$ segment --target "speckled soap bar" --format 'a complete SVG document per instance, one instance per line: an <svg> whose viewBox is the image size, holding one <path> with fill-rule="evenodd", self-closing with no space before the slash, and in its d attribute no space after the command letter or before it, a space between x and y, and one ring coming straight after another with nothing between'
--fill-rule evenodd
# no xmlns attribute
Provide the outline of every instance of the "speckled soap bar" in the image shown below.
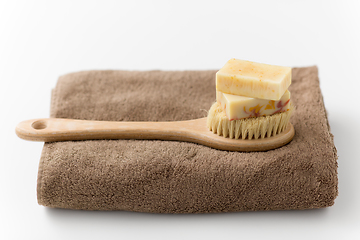
<svg viewBox="0 0 360 240"><path fill-rule="evenodd" d="M216 74L216 89L224 93L254 98L273 100L277 101L280 99L291 84L291 67L285 67L258 63L235 59L230 59Z"/></svg>
<svg viewBox="0 0 360 240"><path fill-rule="evenodd" d="M219 103L226 114L227 118L231 121L246 118L272 115L276 113L288 111L290 108L290 93L288 89L278 101L253 98L223 93L217 90L216 94L217 102Z"/></svg>

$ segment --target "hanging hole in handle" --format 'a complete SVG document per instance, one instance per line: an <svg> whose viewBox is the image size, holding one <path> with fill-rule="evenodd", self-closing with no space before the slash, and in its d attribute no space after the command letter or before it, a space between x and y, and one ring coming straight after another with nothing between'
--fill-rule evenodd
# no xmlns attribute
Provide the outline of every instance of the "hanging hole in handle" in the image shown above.
<svg viewBox="0 0 360 240"><path fill-rule="evenodd" d="M38 121L33 122L31 126L36 130L41 130L46 128L47 126L46 122L42 120L38 120Z"/></svg>

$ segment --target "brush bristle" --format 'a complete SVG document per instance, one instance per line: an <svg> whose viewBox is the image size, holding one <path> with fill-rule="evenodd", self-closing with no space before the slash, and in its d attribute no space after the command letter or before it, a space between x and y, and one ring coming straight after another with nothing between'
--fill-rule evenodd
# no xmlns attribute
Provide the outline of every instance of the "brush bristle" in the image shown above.
<svg viewBox="0 0 360 240"><path fill-rule="evenodd" d="M208 113L207 120L207 127L214 133L220 136L238 139L253 139L251 138L257 139L261 138L270 137L280 133L285 129L290 119L290 117L294 109L290 101L290 108L288 111L274 114L269 116L254 117L237 120L230 121L221 107L216 101L210 109Z"/></svg>

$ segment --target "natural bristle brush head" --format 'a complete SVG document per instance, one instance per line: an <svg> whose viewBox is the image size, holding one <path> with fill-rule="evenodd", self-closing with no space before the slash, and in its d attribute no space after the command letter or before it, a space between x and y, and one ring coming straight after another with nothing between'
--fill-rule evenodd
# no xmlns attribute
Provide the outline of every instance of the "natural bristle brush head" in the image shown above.
<svg viewBox="0 0 360 240"><path fill-rule="evenodd" d="M254 117L235 120L230 121L223 110L218 102L215 102L211 107L208 113L207 120L207 126L213 133L226 138L237 139L252 139L267 138L278 134L285 130L287 126L294 108L290 102L290 108L287 112L282 112L267 116Z"/></svg>

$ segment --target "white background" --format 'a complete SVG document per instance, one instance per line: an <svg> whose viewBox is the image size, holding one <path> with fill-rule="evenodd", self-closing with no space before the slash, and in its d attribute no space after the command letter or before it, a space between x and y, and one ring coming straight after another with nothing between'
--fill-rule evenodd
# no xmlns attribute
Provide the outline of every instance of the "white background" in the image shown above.
<svg viewBox="0 0 360 240"><path fill-rule="evenodd" d="M144 1L0 1L0 59L1 153L0 178L0 239L213 239L360 239L360 189L359 128L360 34L360 1ZM50 92L55 85L59 75L81 70L102 69L147 70L220 69L229 58L234 58L292 67L318 65L321 87L338 151L339 194L334 206L326 209L297 211L247 212L222 214L168 215L125 212L96 212L49 209L38 205L36 199L37 168L43 143L26 142L16 137L14 130L17 123L23 120L49 116Z"/></svg>

